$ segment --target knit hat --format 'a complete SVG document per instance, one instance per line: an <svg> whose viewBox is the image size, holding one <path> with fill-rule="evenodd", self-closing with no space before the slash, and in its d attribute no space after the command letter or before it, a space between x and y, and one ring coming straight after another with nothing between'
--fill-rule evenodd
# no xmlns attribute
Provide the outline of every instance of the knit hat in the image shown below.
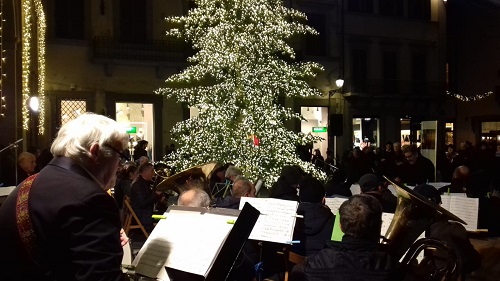
<svg viewBox="0 0 500 281"><path fill-rule="evenodd" d="M423 196L428 199L437 204L441 204L441 198L440 193L434 186L426 184L422 184L417 186L412 190L415 192Z"/></svg>
<svg viewBox="0 0 500 281"><path fill-rule="evenodd" d="M290 185L295 185L299 184L299 180L300 182L302 172L297 168L294 166L284 166L282 169L280 176Z"/></svg>
<svg viewBox="0 0 500 281"><path fill-rule="evenodd" d="M323 184L318 180L311 176L305 176L300 182L299 197L301 202L321 203L325 194L325 189Z"/></svg>
<svg viewBox="0 0 500 281"><path fill-rule="evenodd" d="M360 187L362 192L365 192L376 191L381 184L378 178L375 174L364 174L358 181L358 183Z"/></svg>

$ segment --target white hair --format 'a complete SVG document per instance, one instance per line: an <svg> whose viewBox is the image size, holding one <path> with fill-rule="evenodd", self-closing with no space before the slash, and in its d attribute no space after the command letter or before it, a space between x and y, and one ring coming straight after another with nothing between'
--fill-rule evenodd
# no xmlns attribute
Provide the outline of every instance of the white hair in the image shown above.
<svg viewBox="0 0 500 281"><path fill-rule="evenodd" d="M178 206L197 207L208 207L211 205L211 201L210 196L203 190L198 188L195 188L188 190L181 193L178 198Z"/></svg>
<svg viewBox="0 0 500 281"><path fill-rule="evenodd" d="M116 121L101 115L90 113L85 113L68 122L61 127L51 147L51 152L54 157L68 157L81 162L89 158L89 154L90 147L94 144L99 144L100 148L104 153L104 157L111 157L113 151L104 145L110 145L114 142L120 142L122 147L116 149L125 149L128 139L128 135L124 128L120 127Z"/></svg>
<svg viewBox="0 0 500 281"><path fill-rule="evenodd" d="M227 178L234 176L242 175L242 171L236 167L234 166L230 166L226 169L225 176Z"/></svg>

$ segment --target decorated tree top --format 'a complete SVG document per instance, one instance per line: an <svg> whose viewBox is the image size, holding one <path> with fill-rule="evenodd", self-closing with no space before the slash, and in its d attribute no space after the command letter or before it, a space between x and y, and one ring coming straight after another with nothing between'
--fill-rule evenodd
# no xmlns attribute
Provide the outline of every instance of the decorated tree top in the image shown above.
<svg viewBox="0 0 500 281"><path fill-rule="evenodd" d="M307 172L312 172L317 178L324 178L323 172L317 171L311 163L301 161L296 154L296 146L317 140L319 138L286 130L284 121L294 118L303 119L300 115L278 103L278 96L295 97L307 97L320 95L319 91L309 86L308 81L323 69L318 63L295 62L295 52L286 42L293 36L303 34L316 34L315 30L301 23L306 21L304 13L282 6L282 1L270 0L197 0L195 8L189 11L187 16L173 17L167 20L174 26L167 34L182 38L191 44L197 53L188 59L190 65L183 71L168 78L165 87L156 91L199 110L199 116L177 123L172 130L173 139L179 146L172 159L174 167L182 169L212 161L235 164L251 179L263 178L269 185L276 181L283 165L299 165Z"/></svg>

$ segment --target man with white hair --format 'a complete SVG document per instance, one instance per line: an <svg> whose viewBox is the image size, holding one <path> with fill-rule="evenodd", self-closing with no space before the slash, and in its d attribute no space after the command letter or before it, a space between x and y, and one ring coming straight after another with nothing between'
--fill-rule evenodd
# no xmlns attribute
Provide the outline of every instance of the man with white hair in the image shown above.
<svg viewBox="0 0 500 281"><path fill-rule="evenodd" d="M211 201L210 196L202 189L198 188L194 188L183 192L179 195L178 201L178 205L180 206L195 207L208 207L211 205Z"/></svg>
<svg viewBox="0 0 500 281"><path fill-rule="evenodd" d="M114 185L117 169L128 139L126 132L115 121L103 116L88 113L80 116L62 126L51 146L51 152L55 157L39 174L29 177L12 192L0 209L0 247L2 251L0 258L0 280L122 280L121 262L123 254L122 245L126 243L126 237L120 235L121 226L118 208L112 197L105 191Z"/></svg>
<svg viewBox="0 0 500 281"><path fill-rule="evenodd" d="M31 175L35 173L36 163L36 156L33 154L29 152L22 152L18 157L18 167L17 176L18 174L17 182L20 183L24 180Z"/></svg>

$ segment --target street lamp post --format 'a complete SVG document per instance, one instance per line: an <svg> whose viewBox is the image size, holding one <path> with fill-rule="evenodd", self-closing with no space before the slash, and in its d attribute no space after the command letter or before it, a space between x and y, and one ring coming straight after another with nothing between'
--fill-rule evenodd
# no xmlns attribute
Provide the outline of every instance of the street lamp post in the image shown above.
<svg viewBox="0 0 500 281"><path fill-rule="evenodd" d="M328 123L329 137L334 136L333 145L334 149L333 153L334 153L333 157L335 166L337 163L337 136L331 132L332 128L332 124L330 124L331 120L331 114L330 110L331 106L331 97L341 89L342 89L344 82L343 78L338 78L335 82L337 89L329 91L328 101L329 107L328 105L329 113L329 121ZM336 110L335 113L337 113Z"/></svg>

